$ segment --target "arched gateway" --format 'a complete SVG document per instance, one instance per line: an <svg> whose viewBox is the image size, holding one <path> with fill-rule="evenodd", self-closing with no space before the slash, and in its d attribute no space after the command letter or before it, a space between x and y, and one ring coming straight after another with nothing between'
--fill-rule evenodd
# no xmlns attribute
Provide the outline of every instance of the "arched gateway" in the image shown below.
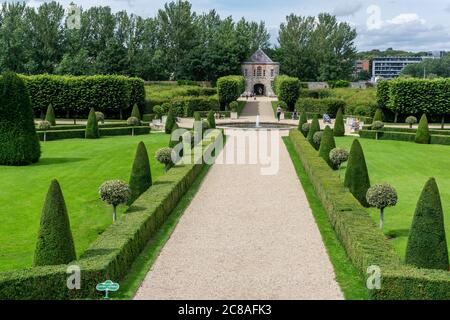
<svg viewBox="0 0 450 320"><path fill-rule="evenodd" d="M246 81L246 94L256 93L256 95L267 96L275 96L273 88L273 82L275 78L279 73L280 67L279 63L272 61L260 48L252 55L250 59L242 64L242 72Z"/></svg>

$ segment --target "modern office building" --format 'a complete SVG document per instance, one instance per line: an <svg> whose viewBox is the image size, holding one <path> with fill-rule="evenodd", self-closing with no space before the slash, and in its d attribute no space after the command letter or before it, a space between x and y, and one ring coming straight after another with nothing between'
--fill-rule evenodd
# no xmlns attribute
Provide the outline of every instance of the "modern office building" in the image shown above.
<svg viewBox="0 0 450 320"><path fill-rule="evenodd" d="M374 80L382 78L383 79L393 79L399 76L404 67L410 64L422 62L426 57L378 57L373 59L372 64L372 77Z"/></svg>

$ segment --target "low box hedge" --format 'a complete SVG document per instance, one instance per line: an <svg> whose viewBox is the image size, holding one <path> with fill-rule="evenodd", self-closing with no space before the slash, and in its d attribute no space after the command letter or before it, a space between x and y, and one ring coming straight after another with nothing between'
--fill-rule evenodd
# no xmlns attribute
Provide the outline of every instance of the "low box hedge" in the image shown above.
<svg viewBox="0 0 450 320"><path fill-rule="evenodd" d="M401 132L385 131L382 130L378 132L378 140L391 140L398 141L415 142L416 133ZM432 135L431 137L430 144L450 145L450 135ZM359 130L359 134L361 138L376 139L377 135L376 131L370 130Z"/></svg>
<svg viewBox="0 0 450 320"><path fill-rule="evenodd" d="M46 132L46 140L49 141L68 139L85 139L85 129L76 129L74 130L50 130ZM121 127L104 128L100 127L100 136L117 136L132 135L132 127L123 127L123 123ZM150 128L151 127L147 126L134 127L134 135L150 134ZM45 140L44 139L44 131L37 131L38 136L41 141Z"/></svg>
<svg viewBox="0 0 450 320"><path fill-rule="evenodd" d="M117 222L106 229L78 260L70 264L81 267L81 290L69 290L66 284L68 276L67 271L68 265L38 267L4 273L0 273L0 300L55 300L99 298L103 295L96 291L96 285L107 280L118 282L127 274L131 265L169 215L181 198L190 187L205 164L177 165L154 182L153 186L139 198ZM211 140L203 142L204 149L212 147Z"/></svg>
<svg viewBox="0 0 450 320"><path fill-rule="evenodd" d="M381 290L370 290L370 298L390 300L399 299L450 299L450 272L435 270L425 270L403 265L390 243L374 222L366 209L361 206L326 163L298 130L291 130L290 139L314 188L326 211L330 222L344 247L350 260L366 279L368 278L367 270L369 266L378 266L381 270Z"/></svg>
<svg viewBox="0 0 450 320"><path fill-rule="evenodd" d="M415 128L397 127L392 126L388 127L385 127L380 130L381 131L399 132L410 133L416 133L417 129ZM439 129L430 129L429 132L433 135L450 135L450 129L443 129L445 130ZM365 130L371 130L371 125L370 125L362 127Z"/></svg>

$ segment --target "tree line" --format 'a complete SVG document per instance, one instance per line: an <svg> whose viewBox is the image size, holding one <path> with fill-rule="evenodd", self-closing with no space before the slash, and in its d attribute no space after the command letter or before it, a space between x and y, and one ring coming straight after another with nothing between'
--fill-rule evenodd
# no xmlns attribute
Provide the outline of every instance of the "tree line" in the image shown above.
<svg viewBox="0 0 450 320"><path fill-rule="evenodd" d="M241 73L240 64L259 48L265 50L275 60L280 62L283 73L306 80L325 80L348 79L352 73L356 52L353 42L357 33L347 23L339 23L333 15L321 14L317 17L304 17L291 14L280 27L279 46L271 47L269 33L264 22L247 21L244 17L236 22L230 17L223 18L214 10L199 14L193 11L189 1L176 0L165 4L154 17L146 18L123 11L113 13L109 6L96 6L85 10L79 8L78 25L73 23L74 15L66 12L64 7L55 1L41 4L38 8L29 7L24 3L3 3L0 15L0 71L7 70L27 74L70 74L74 75L115 74L140 77L147 80L184 79L202 81L214 81L222 76Z"/></svg>

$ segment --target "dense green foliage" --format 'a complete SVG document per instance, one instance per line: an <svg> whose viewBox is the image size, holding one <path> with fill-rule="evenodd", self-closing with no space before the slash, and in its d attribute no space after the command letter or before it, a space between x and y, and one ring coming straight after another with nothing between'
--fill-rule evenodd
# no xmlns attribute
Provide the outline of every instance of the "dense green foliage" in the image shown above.
<svg viewBox="0 0 450 320"><path fill-rule="evenodd" d="M426 184L418 201L407 244L405 263L421 268L449 270L449 260L447 244L444 223L444 217L439 190L435 179L431 178Z"/></svg>
<svg viewBox="0 0 450 320"><path fill-rule="evenodd" d="M215 116L215 112L212 110L208 112L207 119L209 126L210 129L215 129L216 127Z"/></svg>
<svg viewBox="0 0 450 320"><path fill-rule="evenodd" d="M131 117L134 117L140 120L142 120L142 119L139 108L137 104L134 104L131 114Z"/></svg>
<svg viewBox="0 0 450 320"><path fill-rule="evenodd" d="M331 168L335 169L336 167L332 162L330 159L330 154L331 150L335 149L336 147L333 131L329 126L326 126L325 130L324 130L320 145L319 152L319 156L323 158L328 164Z"/></svg>
<svg viewBox="0 0 450 320"><path fill-rule="evenodd" d="M360 143L356 138L352 145L350 152L345 178L344 184L350 191L359 202L365 207L369 207L366 197L367 192L370 187L370 181L364 154Z"/></svg>
<svg viewBox="0 0 450 320"><path fill-rule="evenodd" d="M382 108L386 109L388 107L389 99L389 88L390 84L388 80L380 80L377 84L377 99L378 105Z"/></svg>
<svg viewBox="0 0 450 320"><path fill-rule="evenodd" d="M30 98L27 89L23 80L13 73L5 73L0 80L0 165L10 165L14 166L27 165L38 162L41 154L39 142L36 133L33 114L30 105Z"/></svg>
<svg viewBox="0 0 450 320"><path fill-rule="evenodd" d="M321 130L317 115L315 115L312 121L310 128L308 132L307 139L316 150L318 150L319 146L314 143L314 137L315 133Z"/></svg>
<svg viewBox="0 0 450 320"><path fill-rule="evenodd" d="M307 98L302 98L297 100L296 105L297 110L302 111L309 113L321 115L328 114L331 118L335 118L339 109L345 110L346 103L343 100L334 98L325 98L321 99Z"/></svg>
<svg viewBox="0 0 450 320"><path fill-rule="evenodd" d="M286 76L287 75L280 75L275 78L274 83L274 91L278 98L280 100L287 104L289 111L293 111L296 103L299 97L300 91L300 82L298 78Z"/></svg>
<svg viewBox="0 0 450 320"><path fill-rule="evenodd" d="M374 116L373 119L372 123L379 122L383 122L383 113L381 109L379 107L376 111Z"/></svg>
<svg viewBox="0 0 450 320"><path fill-rule="evenodd" d="M98 123L94 108L91 108L89 115L87 124L86 128L85 137L87 139L98 139L100 136Z"/></svg>
<svg viewBox="0 0 450 320"><path fill-rule="evenodd" d="M425 144L429 144L430 142L431 136L429 130L428 121L426 116L424 113L421 118L416 134L415 141L416 143Z"/></svg>
<svg viewBox="0 0 450 320"><path fill-rule="evenodd" d="M67 264L77 259L67 210L63 194L60 185L57 180L52 180L51 184L48 191L42 212L40 226L34 259L34 266L43 266Z"/></svg>
<svg viewBox="0 0 450 320"><path fill-rule="evenodd" d="M47 109L46 116L45 115L45 120L49 122L51 125L52 126L56 126L56 119L54 111L52 104L50 104Z"/></svg>
<svg viewBox="0 0 450 320"><path fill-rule="evenodd" d="M450 54L446 54L446 55L439 59L426 59L420 63L412 64L406 66L402 69L401 73L402 75L411 76L417 78L424 78L424 70L425 72L425 76L429 78L442 77L450 78Z"/></svg>
<svg viewBox="0 0 450 320"><path fill-rule="evenodd" d="M306 112L302 112L304 111L300 112L299 122L298 129L301 133L302 132L305 137L307 136L307 132L304 132L303 129L303 125L308 123L307 115Z"/></svg>
<svg viewBox="0 0 450 320"><path fill-rule="evenodd" d="M345 136L345 125L343 115L343 110L340 108L337 113L335 121L334 130L334 136Z"/></svg>
<svg viewBox="0 0 450 320"><path fill-rule="evenodd" d="M226 76L218 79L217 82L217 89L220 103L222 107L228 106L229 103L236 101L245 90L245 80L243 76Z"/></svg>
<svg viewBox="0 0 450 320"><path fill-rule="evenodd" d="M128 203L130 205L143 193L149 189L152 185L152 180L151 169L148 155L147 150L145 144L141 141L138 145L135 157L132 168L131 175L129 181L129 185L131 192L131 197Z"/></svg>
<svg viewBox="0 0 450 320"><path fill-rule="evenodd" d="M208 96L194 96L190 97L178 97L171 100L172 101L166 105L172 107L176 116L193 117L194 112L215 110L215 111L220 109L219 101L216 97Z"/></svg>
<svg viewBox="0 0 450 320"><path fill-rule="evenodd" d="M171 107L168 112L166 121L165 126L165 130L166 134L171 134L173 128L176 123L176 118L173 109L173 107Z"/></svg>

